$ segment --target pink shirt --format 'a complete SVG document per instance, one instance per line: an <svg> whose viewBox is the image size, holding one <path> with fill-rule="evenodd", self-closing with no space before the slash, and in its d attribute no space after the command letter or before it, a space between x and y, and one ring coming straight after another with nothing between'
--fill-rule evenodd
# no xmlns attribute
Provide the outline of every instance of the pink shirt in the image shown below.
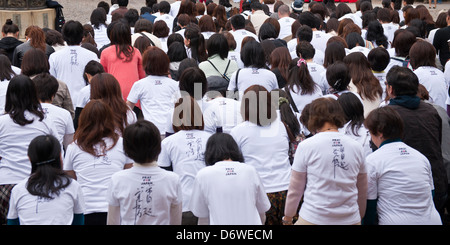
<svg viewBox="0 0 450 245"><path fill-rule="evenodd" d="M126 101L133 84L137 81L141 79L146 77L142 61L142 57L138 49L134 49L134 54L132 59L130 62L126 62L122 59L118 59L116 53L116 45L113 45L103 50L101 55L100 62L103 65L105 72L112 74L119 82L124 100Z"/></svg>

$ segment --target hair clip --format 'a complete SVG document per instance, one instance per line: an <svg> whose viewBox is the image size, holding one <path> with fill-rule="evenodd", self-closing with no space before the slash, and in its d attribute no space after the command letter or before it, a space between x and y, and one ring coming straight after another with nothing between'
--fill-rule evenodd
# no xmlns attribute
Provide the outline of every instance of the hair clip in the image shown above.
<svg viewBox="0 0 450 245"><path fill-rule="evenodd" d="M40 162L36 163L35 162L36 166L38 166L46 164L52 163L56 161L56 159L51 159L49 160Z"/></svg>
<svg viewBox="0 0 450 245"><path fill-rule="evenodd" d="M281 104L285 103L289 104L289 100L287 98L283 97L279 97L278 105L280 106Z"/></svg>
<svg viewBox="0 0 450 245"><path fill-rule="evenodd" d="M306 65L306 61L302 58L300 58L297 63L297 66L300 67L302 63Z"/></svg>

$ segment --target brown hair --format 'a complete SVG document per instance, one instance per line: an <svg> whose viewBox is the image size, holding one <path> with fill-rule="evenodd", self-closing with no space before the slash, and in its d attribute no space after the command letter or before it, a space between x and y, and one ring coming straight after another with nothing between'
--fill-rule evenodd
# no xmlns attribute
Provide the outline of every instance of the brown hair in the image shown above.
<svg viewBox="0 0 450 245"><path fill-rule="evenodd" d="M244 120L245 121L249 121L260 126L266 126L275 121L277 117L275 104L279 103L272 103L272 98L270 93L263 86L257 85L253 85L245 90L241 103L241 114Z"/></svg>
<svg viewBox="0 0 450 245"><path fill-rule="evenodd" d="M74 135L74 142L84 151L94 156L98 157L106 154L106 152L115 146L120 136L116 132L116 124L113 119L113 113L111 108L107 103L100 100L90 100L90 102L86 104L80 115L78 127ZM113 139L113 145L108 148L103 138L107 138L105 137ZM100 144L100 149L99 153L94 147L98 144Z"/></svg>
<svg viewBox="0 0 450 245"><path fill-rule="evenodd" d="M37 48L42 50L42 51L46 52L46 43L45 34L43 30L40 27L32 25L27 28L24 35L30 38L30 44L33 48Z"/></svg>
<svg viewBox="0 0 450 245"><path fill-rule="evenodd" d="M198 24L201 31L202 32L216 32L216 28L213 20L211 16L207 15L203 15L199 20Z"/></svg>
<svg viewBox="0 0 450 245"><path fill-rule="evenodd" d="M416 41L417 40L415 35L411 32L407 30L403 29L399 29L395 31L393 40L392 45L395 49L395 53L397 56L404 57L408 56L410 48Z"/></svg>
<svg viewBox="0 0 450 245"><path fill-rule="evenodd" d="M372 101L383 94L382 88L377 78L374 76L369 63L366 57L360 52L354 52L346 56L343 60L344 62L349 68L353 84L357 87L358 93L363 96Z"/></svg>
<svg viewBox="0 0 450 245"><path fill-rule="evenodd" d="M21 65L21 73L25 75L30 76L36 75L45 72L49 73L49 64L48 59L44 51L40 49L32 48L27 51L23 57L23 59Z"/></svg>
<svg viewBox="0 0 450 245"><path fill-rule="evenodd" d="M307 127L310 132L314 133L323 127L326 122L327 122L339 128L343 127L346 123L345 116L344 112L338 101L332 98L319 98L314 100L310 103L309 110L309 116L307 122Z"/></svg>
<svg viewBox="0 0 450 245"><path fill-rule="evenodd" d="M291 56L287 47L281 46L283 47L278 47L274 49L271 53L271 70L278 68L283 78L287 81L289 76L289 67L290 63L292 60Z"/></svg>
<svg viewBox="0 0 450 245"><path fill-rule="evenodd" d="M431 43L421 40L417 40L411 47L410 52L409 50L410 63L413 69L416 69L422 66L429 66L436 67L436 63L435 61L436 55L436 51L434 47Z"/></svg>
<svg viewBox="0 0 450 245"><path fill-rule="evenodd" d="M107 103L111 107L113 114L114 121L115 121L120 132L122 133L125 127L128 126L127 114L129 109L122 97L121 89L119 84L116 78L112 75L108 73L99 73L92 78L90 82L91 86L91 90L90 99L100 99Z"/></svg>
<svg viewBox="0 0 450 245"><path fill-rule="evenodd" d="M374 135L383 134L383 137L385 140L390 139L403 138L403 121L401 117L398 112L389 106L384 106L371 111L365 120L364 124L366 128L370 131L370 133Z"/></svg>
<svg viewBox="0 0 450 245"><path fill-rule="evenodd" d="M185 95L178 99L178 100L175 104L175 109L173 115L172 125L175 133L181 130L204 130L204 121L202 111L196 100L192 97L188 95Z"/></svg>
<svg viewBox="0 0 450 245"><path fill-rule="evenodd" d="M143 56L143 66L146 73L148 75L164 76L168 74L169 74L169 70L170 60L168 56L164 51L157 47L153 46L149 47L148 47Z"/></svg>

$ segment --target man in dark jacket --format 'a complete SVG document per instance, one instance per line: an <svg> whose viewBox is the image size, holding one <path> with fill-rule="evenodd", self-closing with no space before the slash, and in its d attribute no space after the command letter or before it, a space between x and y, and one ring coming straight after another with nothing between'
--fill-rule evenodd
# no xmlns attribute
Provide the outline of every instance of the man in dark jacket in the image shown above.
<svg viewBox="0 0 450 245"><path fill-rule="evenodd" d="M446 171L444 167L441 147L442 139L442 120L435 108L430 104L420 100L417 94L419 82L417 76L409 69L404 67L394 66L388 73L386 78L387 82L386 88L387 92L391 99L388 106L390 106L398 112L404 121L404 135L402 141L420 152L427 157L431 165L434 187L434 203L442 219L444 214L444 207L447 196L447 191L448 183Z"/></svg>

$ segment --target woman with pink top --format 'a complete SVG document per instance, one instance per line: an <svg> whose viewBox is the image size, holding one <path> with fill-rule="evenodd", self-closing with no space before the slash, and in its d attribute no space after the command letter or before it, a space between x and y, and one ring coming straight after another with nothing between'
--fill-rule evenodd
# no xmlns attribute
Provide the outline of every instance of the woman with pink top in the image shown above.
<svg viewBox="0 0 450 245"><path fill-rule="evenodd" d="M104 50L103 51L100 58L100 63L103 65L105 72L112 74L119 82L124 100L127 98L133 84L137 81L145 77L146 75L142 65L142 57L140 52L131 45L131 28L125 23L120 21L113 26L110 37L112 45Z"/></svg>

